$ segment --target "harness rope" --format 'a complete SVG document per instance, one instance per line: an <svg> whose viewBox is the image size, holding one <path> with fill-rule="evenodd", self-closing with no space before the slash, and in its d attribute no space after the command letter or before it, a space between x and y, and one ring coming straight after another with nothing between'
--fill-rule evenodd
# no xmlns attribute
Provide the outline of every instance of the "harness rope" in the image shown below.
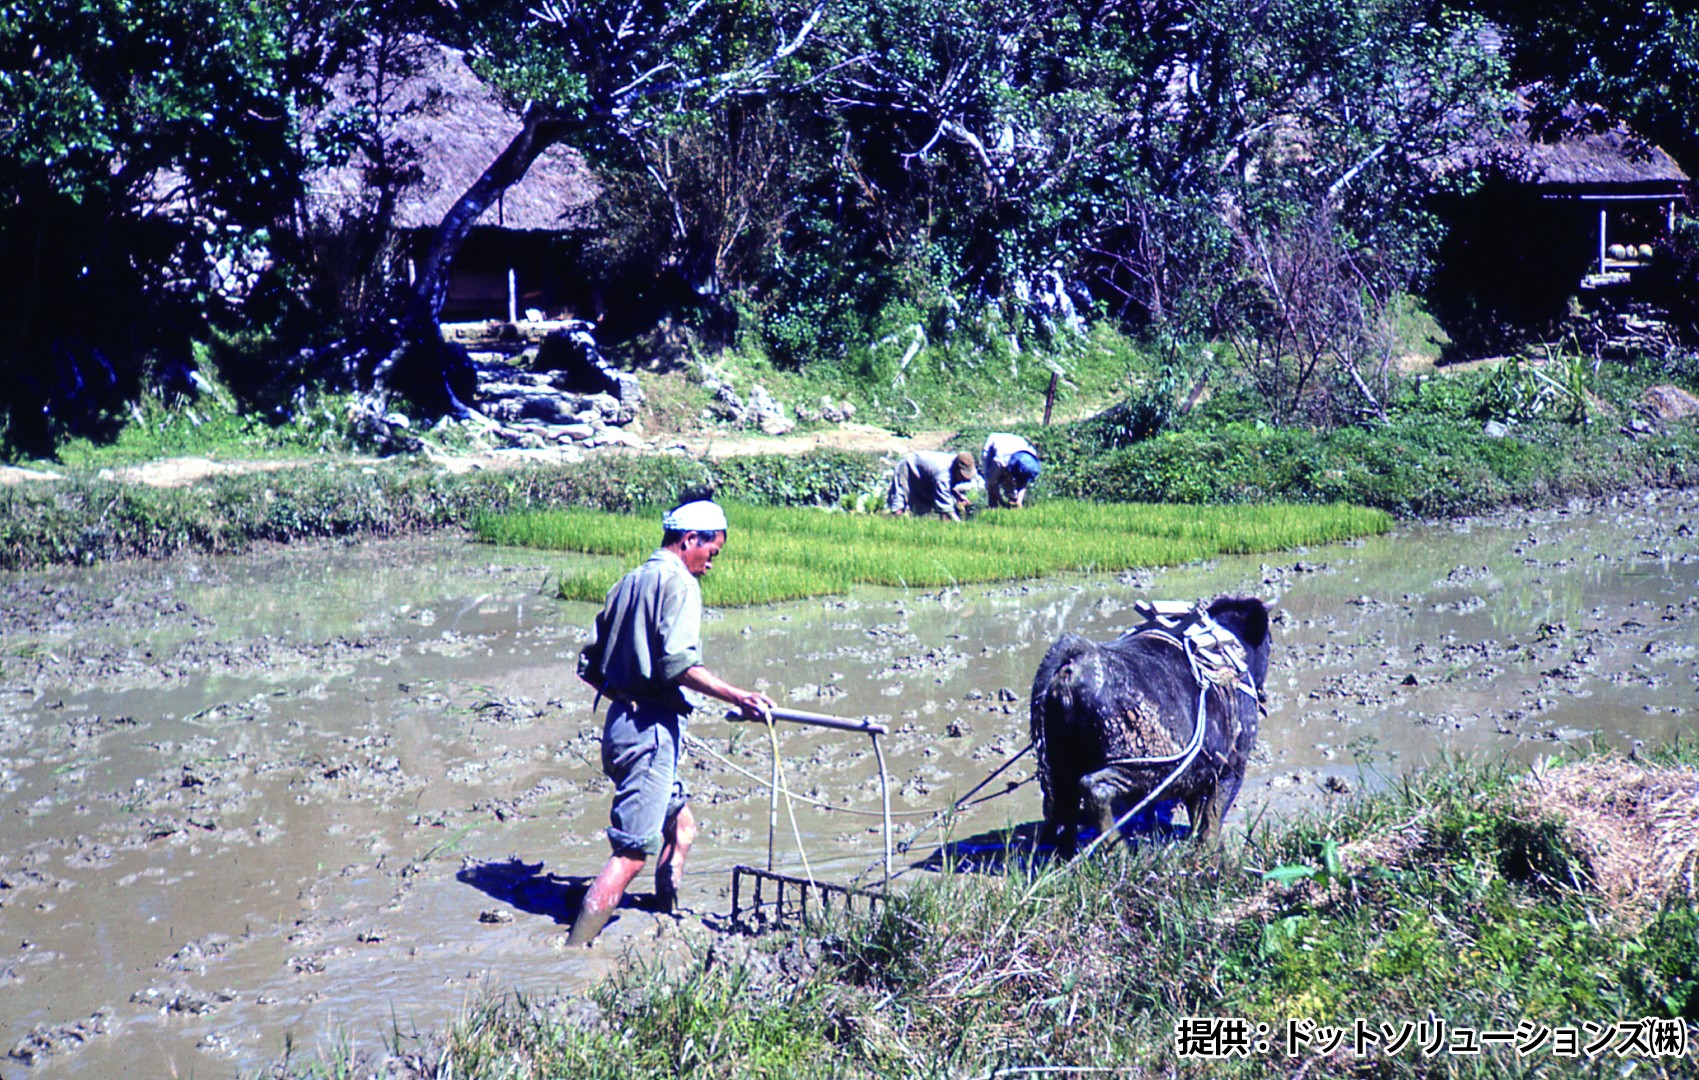
<svg viewBox="0 0 1699 1080"><path fill-rule="evenodd" d="M1201 747L1206 718L1207 695L1212 682L1203 675L1192 642L1193 637L1208 636L1212 644L1221 641L1214 631L1218 626L1199 605L1167 605L1144 602L1134 607L1148 620L1133 632L1155 634L1184 650L1195 680L1199 683L1198 714L1190 744L1181 754L1158 758L1124 759L1117 764L1164 763L1178 760L1179 764L1154 790L1060 868L1051 868L1034 878L1016 905L1017 909L1028 901L1039 888L1070 873L1110 838L1117 837L1125 823L1141 812L1190 766ZM1250 682L1241 651L1236 654L1229 650L1226 654L1236 672L1235 686L1247 693L1260 704L1260 699ZM1166 620L1177 616L1201 623L1202 634L1187 632L1177 636L1172 633ZM990 937L988 943L997 941L1011 924L1015 911L1011 910Z"/></svg>
<svg viewBox="0 0 1699 1080"><path fill-rule="evenodd" d="M1139 602L1134 608L1147 620L1130 633L1152 637L1181 649L1199 688L1193 735L1186 749L1175 755L1110 760L1108 765L1154 765L1177 764L1161 783L1069 861L1068 868L1088 857L1111 838L1118 837L1123 826L1156 801L1159 796L1191 766L1202 746L1202 739L1207 723L1207 702L1209 690L1220 683L1209 675L1216 672L1231 673L1234 688L1249 695L1260 706L1260 699L1250 678L1243 647L1217 624L1200 605L1165 604L1160 602ZM1208 668L1200 663L1198 652L1211 653Z"/></svg>
<svg viewBox="0 0 1699 1080"><path fill-rule="evenodd" d="M773 786L771 792L767 868L770 873L773 869L774 855L774 834L776 830L776 804L779 793L783 792L788 816L806 876L811 885L815 883L796 820L790 793L784 780L776 732L776 724L769 720L766 724L772 756Z"/></svg>
<svg viewBox="0 0 1699 1080"><path fill-rule="evenodd" d="M684 740L691 749L700 751L726 767L757 783L770 786L770 779L758 776L719 754L705 743L693 736L687 735ZM875 818L883 816L880 812L838 806L793 791L788 793L789 798L809 804L828 812ZM893 811L891 817L915 817L943 811L923 810Z"/></svg>
<svg viewBox="0 0 1699 1080"><path fill-rule="evenodd" d="M913 833L908 840L901 842L896 850L906 855L921 836L952 814L962 809L972 807L1010 793L1032 781L1036 777L1029 777L1022 781L1010 783L1005 789L974 801L973 796L1012 765L1034 749L1035 743L1030 741L967 793L948 806L931 811L932 818ZM913 867L906 867L892 876L899 876ZM929 812L920 810L916 815Z"/></svg>

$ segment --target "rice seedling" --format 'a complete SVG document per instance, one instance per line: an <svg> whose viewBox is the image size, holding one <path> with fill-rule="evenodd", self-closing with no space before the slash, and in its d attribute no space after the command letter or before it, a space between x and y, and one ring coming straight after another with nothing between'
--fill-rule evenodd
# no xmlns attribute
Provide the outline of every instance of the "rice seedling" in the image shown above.
<svg viewBox="0 0 1699 1080"><path fill-rule="evenodd" d="M1246 554L1342 540L1386 531L1392 519L1384 512L1348 505L1168 506L1052 500L1021 511L987 511L965 522L834 513L810 509L729 505L727 512L734 540L703 583L705 604L740 606L842 593L857 585L922 588L1035 578L1061 572L1114 572L1141 567L1171 566L1223 554ZM561 598L597 602L631 563L651 550L660 537L653 517L574 509L484 516L475 523L477 538L488 543L528 546L597 557L595 562L562 573L558 588Z"/></svg>

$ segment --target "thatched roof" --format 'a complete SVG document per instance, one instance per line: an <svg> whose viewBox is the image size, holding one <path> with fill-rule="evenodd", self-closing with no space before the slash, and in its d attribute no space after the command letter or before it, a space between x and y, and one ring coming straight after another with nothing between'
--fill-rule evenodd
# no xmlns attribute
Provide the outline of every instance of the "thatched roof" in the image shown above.
<svg viewBox="0 0 1699 1080"><path fill-rule="evenodd" d="M420 72L404 82L389 104L389 111L402 115L386 131L390 139L407 143L416 151L423 178L400 192L393 224L402 229L435 228L455 202L504 149L520 128L519 116L506 109L493 91L476 77L460 51L432 43L422 45ZM481 226L527 231L557 231L586 225L597 188L593 175L577 152L557 144L542 153L519 182L510 187L477 223ZM335 214L342 206L368 201L372 194L357 163L317 172L307 180L309 205L315 212Z"/></svg>
<svg viewBox="0 0 1699 1080"><path fill-rule="evenodd" d="M1541 184L1585 186L1652 186L1678 188L1689 179L1670 155L1661 149L1634 137L1625 128L1617 127L1603 131L1567 135L1555 141L1530 140L1524 123L1519 134L1522 141L1522 151L1534 182Z"/></svg>
<svg viewBox="0 0 1699 1080"><path fill-rule="evenodd" d="M1649 197L1680 195L1690 179L1669 154L1639 138L1622 125L1597 126L1590 114L1571 109L1560 121L1556 132L1534 134L1530 119L1531 107L1525 99L1518 99L1508 132L1496 140L1484 137L1458 155L1463 162L1474 163L1491 158L1533 186L1567 194L1643 194Z"/></svg>

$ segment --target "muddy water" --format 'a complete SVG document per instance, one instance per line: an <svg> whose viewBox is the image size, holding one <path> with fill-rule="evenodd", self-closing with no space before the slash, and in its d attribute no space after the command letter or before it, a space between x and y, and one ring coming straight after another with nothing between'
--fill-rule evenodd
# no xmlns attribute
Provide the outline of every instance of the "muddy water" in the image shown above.
<svg viewBox="0 0 1699 1080"><path fill-rule="evenodd" d="M703 828L679 921L630 906L590 953L562 951L571 905L603 859L607 799L589 693L567 674L593 609L547 597L558 558L440 538L0 578L0 1053L2 1076L232 1075L294 1053L410 1046L488 990L571 996L631 947L725 921L730 866L767 859L766 734L699 713L688 775ZM917 593L891 590L710 616L704 632L710 665L795 707L885 721L899 840L1026 744L1026 687L1047 643L1064 630L1108 637L1130 622L1133 600L1252 592L1278 604L1265 739L1230 826L1265 812L1317 806L1451 754L1528 759L1590 740L1621 749L1695 732L1699 552L1694 495L1668 496L1411 528L1365 542L1139 574ZM870 750L861 738L791 727L779 734L787 786L795 793L800 849L781 813L777 867L837 881L877 877L879 790ZM965 815L956 836L1032 820L1039 806L1030 783ZM929 832L901 863L920 862L939 835Z"/></svg>

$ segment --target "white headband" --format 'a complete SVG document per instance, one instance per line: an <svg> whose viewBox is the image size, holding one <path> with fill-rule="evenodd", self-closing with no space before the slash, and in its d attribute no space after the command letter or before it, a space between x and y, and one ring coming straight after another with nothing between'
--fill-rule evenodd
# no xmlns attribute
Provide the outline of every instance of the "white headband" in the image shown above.
<svg viewBox="0 0 1699 1080"><path fill-rule="evenodd" d="M720 506L710 500L698 500L681 505L669 511L663 516L662 525L664 530L673 531L719 532L728 530L727 520Z"/></svg>

